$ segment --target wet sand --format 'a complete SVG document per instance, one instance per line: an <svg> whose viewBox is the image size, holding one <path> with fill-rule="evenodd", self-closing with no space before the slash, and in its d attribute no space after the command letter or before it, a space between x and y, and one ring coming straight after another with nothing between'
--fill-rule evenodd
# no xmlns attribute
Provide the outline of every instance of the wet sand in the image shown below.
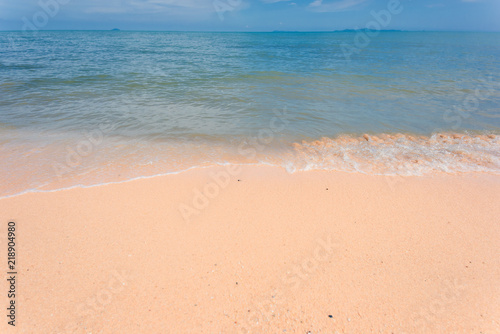
<svg viewBox="0 0 500 334"><path fill-rule="evenodd" d="M192 170L178 174L88 188L79 188L48 193L33 193L1 199L2 231L0 239L5 247L7 224L10 219L17 223L18 284L16 329L8 328L5 315L0 327L2 333L364 333L499 333L500 327L500 176L486 174L446 175L442 174L417 177L389 177L337 172L302 172L289 174L277 167L227 166ZM0 285L4 310L7 306L5 278ZM2 248L2 258L7 259L6 247Z"/></svg>

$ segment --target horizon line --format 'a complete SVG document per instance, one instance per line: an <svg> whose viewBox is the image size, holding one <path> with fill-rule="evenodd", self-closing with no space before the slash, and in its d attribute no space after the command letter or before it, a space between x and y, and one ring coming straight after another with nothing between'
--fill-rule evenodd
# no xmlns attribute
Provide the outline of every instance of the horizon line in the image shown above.
<svg viewBox="0 0 500 334"><path fill-rule="evenodd" d="M39 32L72 31L84 31L127 32L181 32L185 33L189 32L198 33L323 33L346 32L372 31L385 32L450 32L473 33L500 33L500 31L490 30L430 30L422 29L418 30L388 29L372 30L364 28L358 29L354 29L350 28L333 30L260 30L254 31L232 30L157 30L143 29L145 30L113 28L111 29L48 29L28 30L16 29L18 30L6 29L7 30L0 29L0 32L30 32L34 33Z"/></svg>

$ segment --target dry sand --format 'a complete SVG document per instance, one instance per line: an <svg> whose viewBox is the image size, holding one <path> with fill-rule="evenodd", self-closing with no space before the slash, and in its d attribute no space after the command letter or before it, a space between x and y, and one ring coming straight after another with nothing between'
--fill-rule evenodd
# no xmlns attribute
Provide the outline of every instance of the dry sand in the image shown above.
<svg viewBox="0 0 500 334"><path fill-rule="evenodd" d="M500 177L486 174L442 175L402 178L331 172L302 172L291 175L278 168L249 166L233 171L228 185L222 177L217 185L210 174L220 172L229 177L228 167L197 169L178 174L83 189L79 188L48 193L33 193L0 200L2 252L2 272L6 272L6 230L9 219L17 222L18 284L16 329L8 328L5 314L0 325L0 333L382 333L500 333ZM7 281L0 283L3 309L7 307ZM206 202L196 190L213 192Z"/></svg>

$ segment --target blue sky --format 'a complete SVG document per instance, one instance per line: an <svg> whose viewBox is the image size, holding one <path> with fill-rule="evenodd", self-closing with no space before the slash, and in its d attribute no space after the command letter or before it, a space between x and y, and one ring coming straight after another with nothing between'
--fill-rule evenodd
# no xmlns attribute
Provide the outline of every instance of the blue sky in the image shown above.
<svg viewBox="0 0 500 334"><path fill-rule="evenodd" d="M106 29L118 28L126 30L261 31L283 30L292 31L326 31L344 29L362 28L375 20L373 12L387 11L389 4L397 5L398 0L107 0L0 0L0 30L43 29ZM382 29L421 30L500 31L500 0L400 0L400 4L396 11L383 21Z"/></svg>

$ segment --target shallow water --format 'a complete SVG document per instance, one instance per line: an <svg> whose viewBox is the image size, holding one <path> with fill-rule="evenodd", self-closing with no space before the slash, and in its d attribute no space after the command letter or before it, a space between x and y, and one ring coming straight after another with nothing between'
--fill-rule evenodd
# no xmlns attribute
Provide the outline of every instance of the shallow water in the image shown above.
<svg viewBox="0 0 500 334"><path fill-rule="evenodd" d="M0 195L10 195L31 189L47 190L78 185L87 185L179 171L196 166L230 163L264 163L282 166L290 171L318 169L355 171L378 174L421 175L429 173L500 172L500 33L422 33L384 32L371 38L369 45L347 58L341 45L354 45L355 33L199 33L59 31L31 33L0 31L0 168L3 180ZM467 137L451 136L458 133Z"/></svg>

